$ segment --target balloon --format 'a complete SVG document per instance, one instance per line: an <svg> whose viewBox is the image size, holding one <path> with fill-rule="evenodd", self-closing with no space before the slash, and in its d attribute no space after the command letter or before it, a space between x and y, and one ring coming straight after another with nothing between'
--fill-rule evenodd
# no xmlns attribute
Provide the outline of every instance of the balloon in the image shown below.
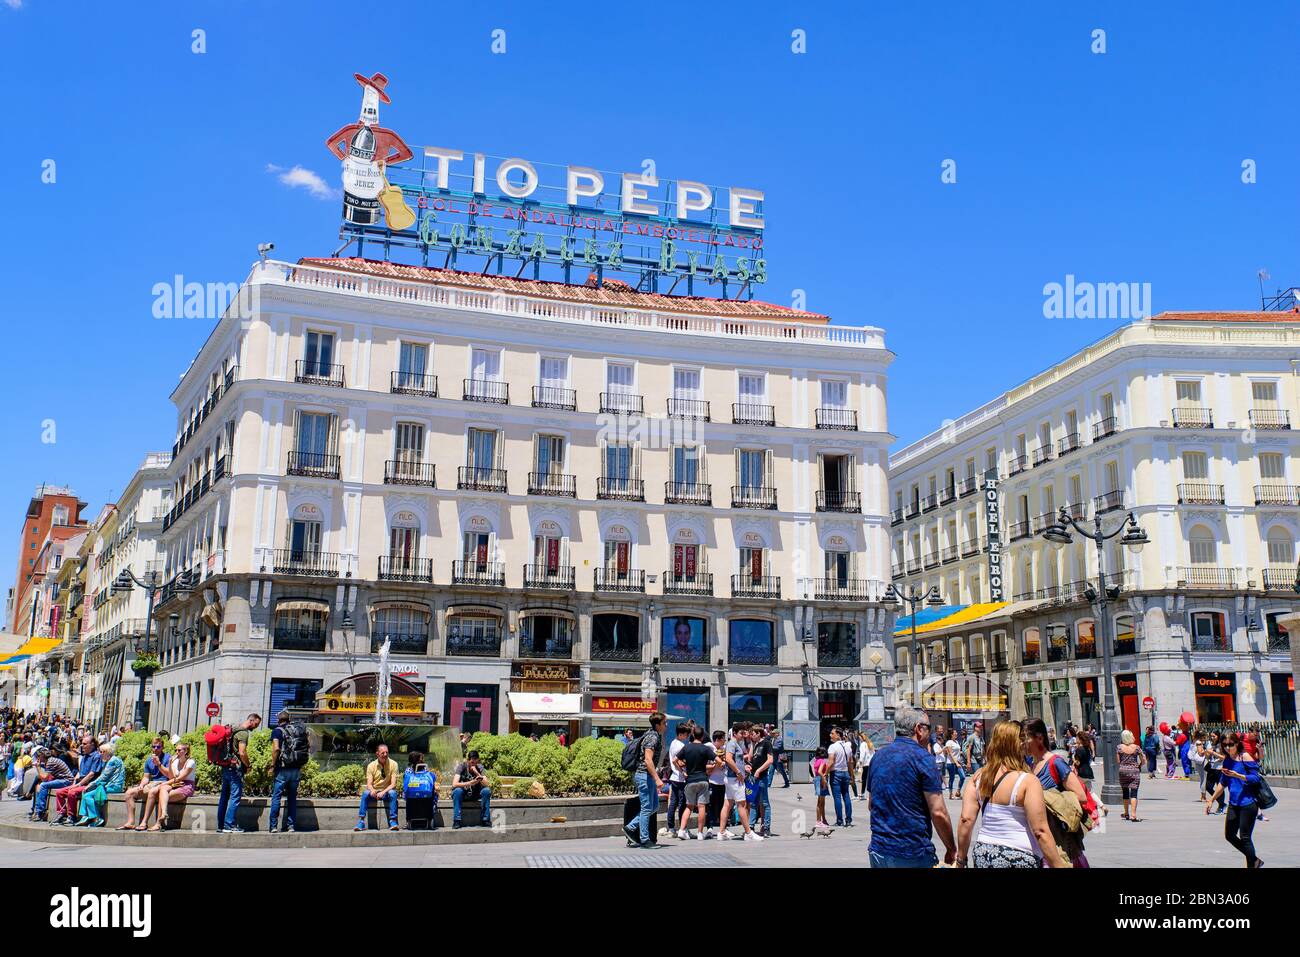
<svg viewBox="0 0 1300 957"><path fill-rule="evenodd" d="M1167 722L1160 722L1159 729L1162 734L1168 734L1170 730L1170 727Z"/></svg>

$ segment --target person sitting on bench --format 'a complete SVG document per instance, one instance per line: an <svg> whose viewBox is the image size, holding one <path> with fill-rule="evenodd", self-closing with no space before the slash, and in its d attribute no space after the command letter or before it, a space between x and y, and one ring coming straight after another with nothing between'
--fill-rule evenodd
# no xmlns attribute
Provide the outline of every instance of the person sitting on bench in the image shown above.
<svg viewBox="0 0 1300 957"><path fill-rule="evenodd" d="M96 827L104 827L107 822L107 794L123 793L125 778L125 768L122 759L114 754L115 747L110 741L100 745L99 752L104 761L103 769L90 788L83 794L79 808L80 818L76 821L77 826Z"/></svg>
<svg viewBox="0 0 1300 957"><path fill-rule="evenodd" d="M489 826L491 822L490 805L491 791L487 784L483 766L481 765L478 752L473 750L467 753L466 759L455 766L452 783L453 813L453 829L461 828L462 824L462 805L467 789L470 793L470 799L480 801L480 821L483 826Z"/></svg>
<svg viewBox="0 0 1300 957"><path fill-rule="evenodd" d="M389 758L388 745L380 744L375 751L376 760L369 763L366 770L366 784L362 793L357 824L354 830L359 832L366 830L369 807L372 802L384 802L386 806L390 831L399 831L398 816L398 799L397 795L398 775L397 764Z"/></svg>

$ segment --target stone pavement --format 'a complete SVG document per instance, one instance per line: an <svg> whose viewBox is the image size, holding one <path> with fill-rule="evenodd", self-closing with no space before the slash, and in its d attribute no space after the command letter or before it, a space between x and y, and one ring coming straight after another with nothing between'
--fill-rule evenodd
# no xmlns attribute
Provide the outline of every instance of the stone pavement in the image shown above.
<svg viewBox="0 0 1300 957"><path fill-rule="evenodd" d="M762 843L665 840L667 847L657 851L628 851L622 837L504 844L419 847L257 850L191 850L150 848L148 835L140 834L140 848L62 846L10 840L0 841L0 858L10 867L462 867L698 867L761 866L802 867L815 866L866 867L870 824L860 802L854 802L855 827L836 830L830 838L799 839L792 828L812 822L814 805L809 784L773 790L775 838ZM1087 854L1094 867L1159 867L1242 868L1244 859L1223 840L1223 816L1205 816L1193 782L1142 779L1140 812L1143 822L1135 824L1121 820L1115 807L1102 830L1092 832L1087 839ZM1257 849L1270 868L1300 866L1300 791L1278 788L1279 803L1254 830ZM24 813L31 805L7 800L0 802L0 817ZM956 824L961 802L948 801L949 810Z"/></svg>

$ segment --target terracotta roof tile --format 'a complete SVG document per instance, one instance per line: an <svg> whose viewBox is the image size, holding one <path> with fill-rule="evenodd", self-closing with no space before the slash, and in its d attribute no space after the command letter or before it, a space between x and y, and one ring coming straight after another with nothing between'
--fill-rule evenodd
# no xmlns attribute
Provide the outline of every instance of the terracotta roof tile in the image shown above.
<svg viewBox="0 0 1300 957"><path fill-rule="evenodd" d="M1287 311L1200 311L1195 312L1166 312L1153 316L1151 321L1206 322L1250 322L1267 323L1300 322L1300 313Z"/></svg>
<svg viewBox="0 0 1300 957"><path fill-rule="evenodd" d="M601 287L596 287L592 278L584 285L478 273L357 258L321 258L305 257L299 260L300 265L343 270L406 280L429 282L459 287L496 289L504 292L595 304L724 317L730 316L788 322L793 321L821 324L829 322L828 316L755 300L728 300L697 296L681 296L639 291L622 281L606 279Z"/></svg>

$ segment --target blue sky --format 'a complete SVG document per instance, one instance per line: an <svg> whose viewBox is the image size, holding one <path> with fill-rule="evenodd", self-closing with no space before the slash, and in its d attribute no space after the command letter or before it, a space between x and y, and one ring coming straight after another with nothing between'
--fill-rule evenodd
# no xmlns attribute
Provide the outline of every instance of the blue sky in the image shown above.
<svg viewBox="0 0 1300 957"><path fill-rule="evenodd" d="M1154 309L1238 309L1257 305L1257 269L1268 268L1272 286L1300 283L1300 126L1295 119L1294 51L1300 12L1295 4L1162 3L851 4L636 5L224 2L109 4L84 0L0 0L0 67L9 105L0 159L9 250L0 263L8 354L0 391L1 448L0 581L11 581L15 538L30 491L41 481L73 485L94 511L120 491L147 450L169 448L176 417L167 397L211 327L208 320L154 319L152 287L178 273L195 282L240 281L265 239L285 258L327 255L336 247L339 202L284 183L268 167L310 169L335 189L339 172L322 139L355 116L360 100L352 72L386 72L393 101L380 118L410 141L622 171L653 157L661 175L765 189L770 280L759 297L788 305L795 288L839 323L882 325L897 356L889 389L891 426L905 443L1108 332L1117 321L1044 319L1043 284L1078 280L1151 283ZM490 52L494 29L506 30L506 54ZM206 54L191 53L193 29L206 31ZM807 53L790 51L794 29L806 30ZM941 183L943 160L956 161L957 183ZM1257 183L1241 183L1244 159L1256 161ZM1091 52L1093 30L1105 29L1106 53ZM56 182L41 182L44 160L56 161ZM56 442L41 442L44 421L54 420ZM356 20L359 9L376 10L373 24Z"/></svg>

